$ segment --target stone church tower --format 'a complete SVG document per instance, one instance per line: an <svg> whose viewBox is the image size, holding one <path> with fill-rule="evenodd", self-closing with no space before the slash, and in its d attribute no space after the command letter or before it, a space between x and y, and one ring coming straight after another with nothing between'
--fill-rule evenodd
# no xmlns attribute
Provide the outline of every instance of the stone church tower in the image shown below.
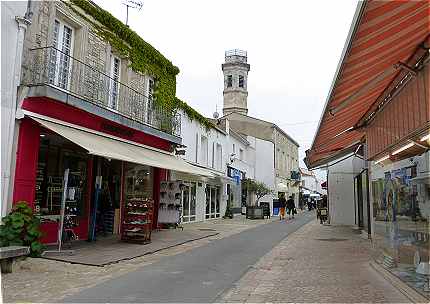
<svg viewBox="0 0 430 304"><path fill-rule="evenodd" d="M236 50L225 51L225 63L222 64L222 68L224 76L223 107L223 116L233 112L237 112L246 115L248 111L247 106L247 98L248 94L247 87L247 79L250 66L247 62L247 52L245 51L234 49Z"/></svg>

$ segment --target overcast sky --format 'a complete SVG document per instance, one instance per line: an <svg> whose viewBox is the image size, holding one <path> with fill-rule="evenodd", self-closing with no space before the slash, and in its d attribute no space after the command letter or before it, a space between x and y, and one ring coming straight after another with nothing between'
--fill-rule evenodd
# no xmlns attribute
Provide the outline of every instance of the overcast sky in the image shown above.
<svg viewBox="0 0 430 304"><path fill-rule="evenodd" d="M177 78L177 95L204 115L211 117L216 108L222 113L223 95L223 76L221 68L226 50L238 48L248 51L248 62L251 66L248 78L248 101L249 115L273 122L282 128L299 143L300 166L304 166L305 150L310 147L353 17L357 2L352 0L286 0L282 1L210 0L144 0L141 11L129 9L129 26L180 68L180 73ZM125 23L126 9L121 0L100 1L94 1Z"/></svg>

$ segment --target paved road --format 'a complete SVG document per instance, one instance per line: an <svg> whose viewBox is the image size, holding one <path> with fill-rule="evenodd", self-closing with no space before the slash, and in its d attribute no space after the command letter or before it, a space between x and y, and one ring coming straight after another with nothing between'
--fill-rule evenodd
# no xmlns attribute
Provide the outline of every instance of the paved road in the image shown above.
<svg viewBox="0 0 430 304"><path fill-rule="evenodd" d="M264 255L286 237L316 217L314 212L305 212L287 223L278 221L256 227L220 240L216 240L209 244L175 256L167 257L154 264L149 265L120 277L102 283L65 299L64 302L214 302L237 281Z"/></svg>

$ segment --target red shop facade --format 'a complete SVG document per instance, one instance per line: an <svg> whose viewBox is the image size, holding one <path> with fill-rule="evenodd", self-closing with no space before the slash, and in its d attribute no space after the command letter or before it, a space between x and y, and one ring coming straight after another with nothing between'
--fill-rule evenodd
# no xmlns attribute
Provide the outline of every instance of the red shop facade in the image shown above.
<svg viewBox="0 0 430 304"><path fill-rule="evenodd" d="M77 143L40 124L34 117L43 117L51 120L97 132L111 138L120 138L127 141L169 152L172 143L167 140L115 122L67 104L45 97L31 97L24 100L21 108L26 115L20 120L17 148L13 196L13 204L23 200L30 205L41 220L41 228L44 234L42 243L57 243L58 237L64 169L69 168L69 185L66 197L66 207L73 217L76 226L74 231L81 240L91 239L93 226L95 233L105 234L119 234L122 213L127 200L136 196L145 197L154 201L154 216L152 224L154 229L157 224L160 182L167 179L169 170L146 165L91 154ZM94 193L97 178L101 179L100 204L94 209ZM98 215L99 223L92 223L94 213Z"/></svg>

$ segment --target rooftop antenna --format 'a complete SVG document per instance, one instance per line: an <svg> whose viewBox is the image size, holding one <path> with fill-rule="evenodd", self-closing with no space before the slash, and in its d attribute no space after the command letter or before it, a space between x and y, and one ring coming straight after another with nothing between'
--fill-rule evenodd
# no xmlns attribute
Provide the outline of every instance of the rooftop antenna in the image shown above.
<svg viewBox="0 0 430 304"><path fill-rule="evenodd" d="M217 106L216 104L216 109L214 113L213 112L213 117L214 119L218 119L219 118L219 114L217 110Z"/></svg>
<svg viewBox="0 0 430 304"><path fill-rule="evenodd" d="M122 4L126 6L127 13L126 18L126 26L129 27L128 22L128 15L129 7L136 9L139 11L140 11L143 5L143 2L139 0L123 0L122 3Z"/></svg>

